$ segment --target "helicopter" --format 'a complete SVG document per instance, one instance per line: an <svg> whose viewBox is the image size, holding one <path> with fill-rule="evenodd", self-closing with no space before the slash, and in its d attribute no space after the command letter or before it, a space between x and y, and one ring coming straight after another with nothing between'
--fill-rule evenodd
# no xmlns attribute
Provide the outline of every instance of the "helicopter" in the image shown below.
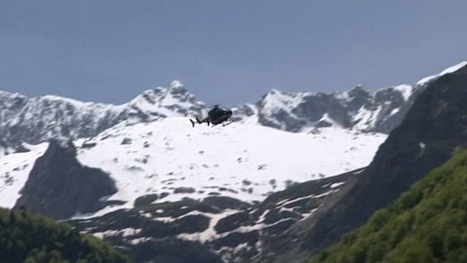
<svg viewBox="0 0 467 263"><path fill-rule="evenodd" d="M217 125L223 123L224 125L229 124L231 116L232 116L232 110L229 109L224 107L220 107L219 105L215 105L208 113L208 116L201 120L199 120L196 116L196 122L194 120L190 119L191 124L192 122L192 127L194 127L196 123L200 124L206 122L209 127L210 124Z"/></svg>

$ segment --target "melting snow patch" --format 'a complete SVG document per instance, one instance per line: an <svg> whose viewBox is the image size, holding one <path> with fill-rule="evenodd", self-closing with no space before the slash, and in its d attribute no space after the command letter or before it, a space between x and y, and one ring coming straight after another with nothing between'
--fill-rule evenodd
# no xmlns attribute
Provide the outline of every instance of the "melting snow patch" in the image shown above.
<svg viewBox="0 0 467 263"><path fill-rule="evenodd" d="M393 87L393 89L398 91L401 92L402 95L405 101L407 101L412 94L413 90L413 87L410 85L402 84L404 85L401 85Z"/></svg>
<svg viewBox="0 0 467 263"><path fill-rule="evenodd" d="M112 236L121 235L124 237L126 236L130 236L138 234L141 230L142 229L128 228L124 228L126 229L116 230L110 230L103 232L93 233L93 235L102 239L103 238L107 236Z"/></svg>
<svg viewBox="0 0 467 263"><path fill-rule="evenodd" d="M216 231L215 228L219 220L226 217L236 213L240 211L238 210L225 210L224 212L219 214L205 213L198 213L210 218L210 222L208 228L203 232L199 233L185 234L187 233L179 234L177 238L186 240L197 241L203 243L212 239L214 239L218 237L219 236Z"/></svg>
<svg viewBox="0 0 467 263"><path fill-rule="evenodd" d="M337 183L333 183L330 187L331 189L332 187L332 189L340 186L346 183L344 182L341 182Z"/></svg>

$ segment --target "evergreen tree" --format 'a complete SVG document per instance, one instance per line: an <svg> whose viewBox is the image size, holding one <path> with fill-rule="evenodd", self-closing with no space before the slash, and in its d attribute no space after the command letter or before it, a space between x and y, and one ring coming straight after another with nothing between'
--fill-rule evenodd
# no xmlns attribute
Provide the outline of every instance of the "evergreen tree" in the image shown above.
<svg viewBox="0 0 467 263"><path fill-rule="evenodd" d="M24 210L14 210L0 209L0 262L5 263L69 263L73 262L88 263L127 263L131 262L129 258L119 253L107 243L92 236L86 235L82 235L68 225L62 223L58 223L46 217L28 212Z"/></svg>

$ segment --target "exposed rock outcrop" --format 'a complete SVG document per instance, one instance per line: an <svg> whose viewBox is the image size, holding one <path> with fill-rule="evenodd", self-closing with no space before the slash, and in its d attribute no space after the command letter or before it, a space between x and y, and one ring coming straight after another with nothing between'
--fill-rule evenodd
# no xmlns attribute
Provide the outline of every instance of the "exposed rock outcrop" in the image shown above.
<svg viewBox="0 0 467 263"><path fill-rule="evenodd" d="M101 209L106 205L102 198L113 194L117 191L114 183L108 175L99 169L83 166L76 160L76 150L73 144L68 141L64 141L52 140L43 156L37 159L26 183L21 192L22 194L15 204L15 208L25 207L26 209L46 215L56 219L65 219L73 216L77 214L91 213Z"/></svg>

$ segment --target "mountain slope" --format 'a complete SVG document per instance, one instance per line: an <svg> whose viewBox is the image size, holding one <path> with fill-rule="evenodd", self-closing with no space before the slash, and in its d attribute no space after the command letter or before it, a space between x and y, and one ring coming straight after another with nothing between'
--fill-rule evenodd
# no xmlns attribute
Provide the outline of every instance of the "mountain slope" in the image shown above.
<svg viewBox="0 0 467 263"><path fill-rule="evenodd" d="M50 152L51 143L29 146L30 152L12 154L0 157L0 175L5 175L5 182L0 189L0 205L9 207L22 205L53 216L59 214L75 215L72 221L80 230L104 238L116 246L125 246L137 255L181 257L186 258L212 258L215 252L228 262L237 258L249 259L260 252L262 242L275 235L311 214L325 197L339 191L349 176L331 176L366 166L379 146L387 136L383 134L368 134L330 127L315 129L309 133L296 134L262 126L234 123L224 127L203 125L192 128L187 119L170 117L155 122L131 124L123 122L94 137L76 140L76 160L72 161L52 163L40 168L42 162L33 163L35 159L55 160ZM68 172L49 174L49 183L45 180L27 180L30 175L36 174L35 170L56 170L62 167L75 167L76 161L81 166L101 169L115 181L117 193L101 198L97 203L106 207L98 212L85 211L78 205L83 203L94 206L96 202L89 202L88 195L75 195L83 183ZM177 253L166 253L153 247L166 247L165 244L174 244L168 248ZM66 146L64 150L56 150L60 158L68 151ZM63 191L72 185L77 191ZM187 247L198 247L195 254ZM44 204L56 209L42 209ZM100 188L99 184L93 183L92 188ZM32 194L26 189L35 190L38 194ZM314 182L297 184L310 179ZM258 207L253 205L264 200ZM26 184L28 188L19 192ZM287 188L284 193L278 192Z"/></svg>
<svg viewBox="0 0 467 263"><path fill-rule="evenodd" d="M458 150L452 159L440 167L432 171L429 175L413 185L408 192L404 193L390 206L374 213L367 224L348 234L344 235L339 243L325 250L316 256L311 262L343 263L372 262L388 263L393 262L467 262L467 225L465 213L467 206L467 199L465 195L467 191L467 150Z"/></svg>
<svg viewBox="0 0 467 263"><path fill-rule="evenodd" d="M387 139L380 147L370 165L358 177L341 198L330 203L327 209L322 210L301 223L297 228L306 229L299 232L305 236L299 249L291 248L286 245L281 248L285 257L297 257L301 252L305 255L314 254L333 243L338 241L340 236L364 224L373 212L390 204L403 192L408 190L411 185L426 175L433 169L450 159L456 147L465 145L467 140L467 80L467 65L452 73L447 74L431 82L417 98L401 124L391 132ZM282 238L287 238L286 232Z"/></svg>
<svg viewBox="0 0 467 263"><path fill-rule="evenodd" d="M226 127L219 126L211 127L204 125L193 128L185 118L166 118L156 122L140 123L133 125L119 124L92 138L78 140L74 142L77 148L77 162L88 167L98 168L109 174L116 184L117 192L104 198L109 202L113 201L122 203L99 212L100 214L121 208L132 208L136 199L142 196L154 194L159 195L156 202L177 201L185 197L197 199L215 195L229 196L246 202L263 201L270 193L284 189L288 184L322 178L367 166L379 145L387 138L384 134L365 134L346 130L330 128L315 129L313 133L303 134L295 134L261 126L234 123ZM0 184L0 205L11 207L20 196L19 190L23 187L34 166L34 160L43 154L49 146L45 143L31 147L31 152L11 154L0 158L0 174L4 179ZM56 163L49 166L60 167L64 164ZM31 190L39 186L30 185ZM62 179L64 183L72 179ZM50 189L58 194L59 190ZM50 187L54 184L44 184Z"/></svg>
<svg viewBox="0 0 467 263"><path fill-rule="evenodd" d="M263 202L253 205L234 198L223 196L209 196L199 200L187 198L172 202L153 203L153 196L148 196L137 201L134 208L117 210L98 217L68 220L79 230L100 237L110 242L115 246L123 247L140 262L146 262L147 258L170 257L172 261L183 262L223 262L251 262L261 253L264 245L278 237L284 231L311 214L315 213L328 197L338 194L343 186L347 184L361 169L341 175L300 183L293 184L283 191L277 192L267 197ZM170 247L165 252L160 247ZM213 256L217 254L218 260Z"/></svg>
<svg viewBox="0 0 467 263"><path fill-rule="evenodd" d="M1 262L7 263L28 262L89 262L130 263L130 259L117 252L113 247L94 237L87 235L83 236L69 226L62 223L57 223L50 219L24 210L12 210L0 209L0 251L0 256Z"/></svg>
<svg viewBox="0 0 467 263"><path fill-rule="evenodd" d="M454 148L460 145L464 145L467 140L467 89L467 65L457 71L443 76L432 82L423 93L419 95L400 126L395 129L381 146L369 167L362 175L361 179L354 189L348 194L353 198L342 201L336 209L343 208L338 213L330 212L327 222L323 221L316 226L322 231L328 230L332 222L342 226L341 230L333 226L333 231L327 232L326 240L334 240L338 235L364 223L374 210L385 206L398 197L400 193L407 190L410 185L424 176L434 168L448 160L451 156ZM309 247L318 242L320 248L324 243L320 237L314 242L316 236L320 235L318 231L311 233Z"/></svg>

